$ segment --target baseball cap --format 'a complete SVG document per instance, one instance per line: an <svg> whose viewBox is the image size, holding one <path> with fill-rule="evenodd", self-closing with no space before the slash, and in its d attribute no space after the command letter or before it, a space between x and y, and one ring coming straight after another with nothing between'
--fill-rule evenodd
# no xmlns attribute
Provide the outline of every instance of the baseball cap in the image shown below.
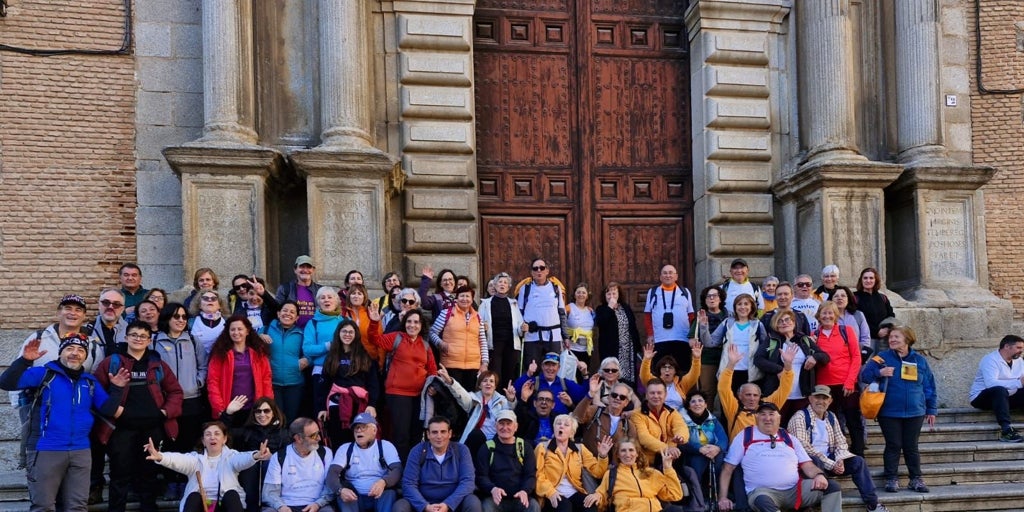
<svg viewBox="0 0 1024 512"><path fill-rule="evenodd" d="M58 307L62 307L66 305L75 305L80 307L83 309L87 309L86 303L83 297L79 295L75 294L68 294L63 296L58 306Z"/></svg>
<svg viewBox="0 0 1024 512"><path fill-rule="evenodd" d="M297 257L294 264L294 267L298 267L304 264L309 265L315 268L315 266L311 257L307 255L302 255Z"/></svg>
<svg viewBox="0 0 1024 512"><path fill-rule="evenodd" d="M739 266L748 267L747 263L744 259L740 258L735 258L731 263L729 268L733 268Z"/></svg>
<svg viewBox="0 0 1024 512"><path fill-rule="evenodd" d="M761 402L758 406L755 412L759 413L763 411L768 410L779 412L779 408L775 403L771 402Z"/></svg>
<svg viewBox="0 0 1024 512"><path fill-rule="evenodd" d="M360 425L378 425L375 419L370 413L364 412L357 415L351 422L351 426Z"/></svg>
<svg viewBox="0 0 1024 512"><path fill-rule="evenodd" d="M513 421L517 421L516 415L513 410L505 409L495 414L495 421L499 422L503 420Z"/></svg>
<svg viewBox="0 0 1024 512"><path fill-rule="evenodd" d="M826 396L831 398L831 392L829 387L825 385L816 385L811 395L819 395Z"/></svg>
<svg viewBox="0 0 1024 512"><path fill-rule="evenodd" d="M542 363L556 363L556 364L560 362L560 358L558 353L554 352L550 352L545 355Z"/></svg>
<svg viewBox="0 0 1024 512"><path fill-rule="evenodd" d="M79 333L72 333L60 339L58 354L62 352L66 347L74 345L79 346L88 352L89 344L87 337Z"/></svg>

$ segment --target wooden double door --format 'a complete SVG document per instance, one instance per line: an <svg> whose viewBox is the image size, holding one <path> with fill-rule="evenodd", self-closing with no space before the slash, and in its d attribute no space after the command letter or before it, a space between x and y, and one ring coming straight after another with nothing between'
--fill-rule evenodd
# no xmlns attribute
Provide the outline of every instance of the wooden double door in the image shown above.
<svg viewBox="0 0 1024 512"><path fill-rule="evenodd" d="M678 266L681 282L693 283L692 191L689 66L684 15L687 0L478 0L474 23L475 102L477 125L478 205L481 217L481 242L483 278L508 270L515 278L528 277L530 258L541 255L570 289L585 280L596 295L608 281L620 281L632 306L642 304L642 294L657 280L660 267L668 262Z"/></svg>

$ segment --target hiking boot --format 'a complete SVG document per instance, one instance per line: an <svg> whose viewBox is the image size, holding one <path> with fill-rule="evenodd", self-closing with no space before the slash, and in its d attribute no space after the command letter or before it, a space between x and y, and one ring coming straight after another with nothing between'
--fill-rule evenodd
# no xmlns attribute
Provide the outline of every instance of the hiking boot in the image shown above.
<svg viewBox="0 0 1024 512"><path fill-rule="evenodd" d="M868 508L869 512L890 512L889 509L882 504L878 503L874 509L869 509Z"/></svg>
<svg viewBox="0 0 1024 512"><path fill-rule="evenodd" d="M899 491L899 482L897 478L886 479L885 487L885 491L891 493L895 493Z"/></svg>
<svg viewBox="0 0 1024 512"><path fill-rule="evenodd" d="M999 438L1000 442L1015 443L1019 443L1024 442L1024 439L1015 429L1011 428L1007 430L1002 432Z"/></svg>
<svg viewBox="0 0 1024 512"><path fill-rule="evenodd" d="M923 493L929 493L929 488L925 484L921 477L915 477L910 480L908 484L908 489L916 492Z"/></svg>

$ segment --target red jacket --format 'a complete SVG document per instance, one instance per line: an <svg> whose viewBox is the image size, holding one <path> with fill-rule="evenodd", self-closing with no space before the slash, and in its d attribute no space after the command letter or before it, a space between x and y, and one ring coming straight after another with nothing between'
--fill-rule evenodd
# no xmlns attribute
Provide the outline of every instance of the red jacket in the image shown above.
<svg viewBox="0 0 1024 512"><path fill-rule="evenodd" d="M386 353L391 353L396 336L402 335L402 340L392 357L391 365L386 376L385 393L402 396L419 396L426 381L427 375L437 375L437 366L431 350L425 346L422 336L418 336L414 339L409 339L409 335L402 331L385 334L380 334L379 322L370 322L370 341Z"/></svg>
<svg viewBox="0 0 1024 512"><path fill-rule="evenodd" d="M855 390L861 367L860 345L851 327L843 324L836 324L832 329L827 337L820 330L817 334L816 341L820 349L828 353L830 360L824 367L816 368L817 384L828 385L843 385L844 389ZM839 329L844 329L847 334L843 337Z"/></svg>
<svg viewBox="0 0 1024 512"><path fill-rule="evenodd" d="M166 417L164 423L164 430L169 438L176 439L178 434L178 425L176 419L182 413L183 391L172 369L164 362L160 358L159 354L151 350L147 350L143 357L147 360L147 387L155 403L159 409L166 411ZM105 390L110 388L109 373L112 356L107 356L94 370L94 374ZM95 421L95 432L100 441L105 445L113 432L112 422L104 421ZM120 368L130 368L128 364L129 356L125 354L117 354L121 359ZM121 407L125 404L129 394L126 390L121 396ZM158 379L158 367L162 376Z"/></svg>
<svg viewBox="0 0 1024 512"><path fill-rule="evenodd" d="M229 349L226 355L212 356L209 361L207 383L208 396L210 401L213 418L218 418L233 398L231 392L233 383L234 361L234 349ZM251 362L253 375L255 383L255 395L254 399L263 397L274 398L269 358L251 348L247 348Z"/></svg>

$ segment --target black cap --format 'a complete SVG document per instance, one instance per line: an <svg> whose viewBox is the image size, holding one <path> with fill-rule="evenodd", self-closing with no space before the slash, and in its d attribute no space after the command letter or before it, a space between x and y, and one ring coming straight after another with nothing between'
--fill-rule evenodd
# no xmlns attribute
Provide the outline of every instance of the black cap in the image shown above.
<svg viewBox="0 0 1024 512"><path fill-rule="evenodd" d="M759 413L765 410L769 410L779 412L779 408L775 403L771 402L761 402L758 406L755 412Z"/></svg>
<svg viewBox="0 0 1024 512"><path fill-rule="evenodd" d="M748 267L748 266L747 262L743 259L741 258L737 258L732 261L730 268L734 268L738 266Z"/></svg>

